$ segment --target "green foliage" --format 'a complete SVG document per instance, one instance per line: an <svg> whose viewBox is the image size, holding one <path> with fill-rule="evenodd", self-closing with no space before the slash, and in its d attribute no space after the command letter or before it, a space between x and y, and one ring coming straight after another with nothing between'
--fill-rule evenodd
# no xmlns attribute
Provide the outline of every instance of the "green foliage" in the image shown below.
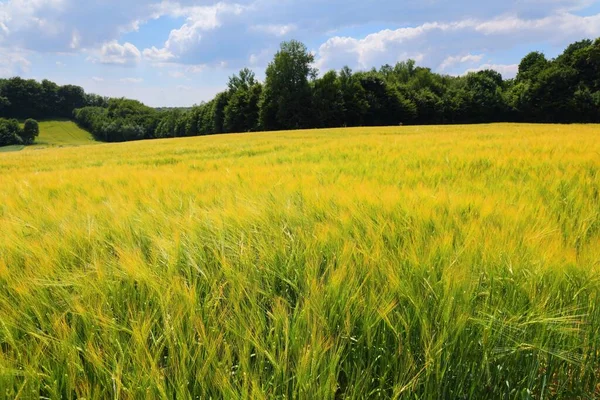
<svg viewBox="0 0 600 400"><path fill-rule="evenodd" d="M407 99L395 88L387 84L385 80L378 74L374 72L359 73L358 77L360 84L364 90L369 107L364 118L365 124L371 126L380 126L404 124L413 122L417 114L416 106L411 100Z"/></svg>
<svg viewBox="0 0 600 400"><path fill-rule="evenodd" d="M160 132L157 129L161 123L161 117L165 116L170 119L170 113L166 112L162 113L135 100L120 98L118 99L114 98L107 101L107 108L99 107L86 107L75 110L73 116L78 124L91 132L97 140L111 142L118 142L151 138L157 137L158 133L164 132L168 123L163 124Z"/></svg>
<svg viewBox="0 0 600 400"><path fill-rule="evenodd" d="M326 71L320 78L313 67L314 57L302 43L295 41L284 42L267 68L265 83L259 83L251 69L245 68L229 79L227 90L216 95L212 100L187 109L154 109L130 99L111 99L84 92L82 88L70 85L60 86L46 80L40 82L15 78L0 80L0 116L23 119L56 116L72 117L99 140L112 142L145 139L270 130L371 125L426 124L506 122L600 122L600 39L580 41L572 44L556 59L548 60L541 52L531 52L522 59L516 79L505 80L498 72L487 70L456 77L437 74L427 68L419 67L411 60L355 73L348 66L339 71Z"/></svg>
<svg viewBox="0 0 600 400"><path fill-rule="evenodd" d="M312 93L313 101L313 126L320 128L340 127L344 125L345 110L344 105L344 95L342 89L342 85L335 71L328 71L322 78L314 80Z"/></svg>
<svg viewBox="0 0 600 400"><path fill-rule="evenodd" d="M525 56L519 65L519 69L516 80L520 82L533 79L544 70L548 66L548 62L543 53L537 52L532 52Z"/></svg>
<svg viewBox="0 0 600 400"><path fill-rule="evenodd" d="M506 106L503 96L502 89L503 80L500 74L491 70L485 70L474 73L467 74L465 87L467 94L467 113L474 122L493 122L505 120Z"/></svg>
<svg viewBox="0 0 600 400"><path fill-rule="evenodd" d="M259 105L262 92L262 85L256 81L254 73L246 68L241 70L238 76L231 77L229 83L228 100L224 110L223 132L246 132L258 130L259 122Z"/></svg>
<svg viewBox="0 0 600 400"><path fill-rule="evenodd" d="M314 56L309 52L304 44L296 41L282 43L280 49L276 54L273 60L266 69L266 77L261 106L260 120L262 128L266 130L297 129L310 127L312 105L311 88L309 84L309 78L315 77L316 71L310 66L314 61Z"/></svg>
<svg viewBox="0 0 600 400"><path fill-rule="evenodd" d="M29 145L34 143L36 137L38 137L40 132L39 125L37 121L32 119L27 119L24 124L23 131L22 129L21 137L24 143Z"/></svg>
<svg viewBox="0 0 600 400"><path fill-rule="evenodd" d="M4 146L24 144L24 142L21 136L22 132L19 123L16 119L11 119L9 120L0 118L0 146Z"/></svg>
<svg viewBox="0 0 600 400"><path fill-rule="evenodd" d="M366 96L366 92L355 75L354 75L349 67L343 67L338 78L343 101L344 117L343 126L360 126L364 124L364 118L369 108L369 104Z"/></svg>
<svg viewBox="0 0 600 400"><path fill-rule="evenodd" d="M23 119L27 118L48 119L58 117L71 118L74 109L90 105L87 100L92 100L97 103L99 96L88 97L81 87L72 85L59 86L49 80L44 80L40 83L34 80L27 80L17 77L0 80L0 102L0 116L5 117Z"/></svg>

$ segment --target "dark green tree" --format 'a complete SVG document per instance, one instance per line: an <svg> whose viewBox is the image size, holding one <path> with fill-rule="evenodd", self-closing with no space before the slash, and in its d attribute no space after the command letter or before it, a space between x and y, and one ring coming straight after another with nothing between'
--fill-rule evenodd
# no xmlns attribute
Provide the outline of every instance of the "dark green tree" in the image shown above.
<svg viewBox="0 0 600 400"><path fill-rule="evenodd" d="M27 119L24 124L23 131L22 129L21 136L24 144L30 145L34 143L36 138L39 136L40 131L39 126L37 121L33 119Z"/></svg>
<svg viewBox="0 0 600 400"><path fill-rule="evenodd" d="M223 130L226 132L245 132L258 130L259 120L259 104L262 91L262 85L256 81L254 73L245 67L239 74L231 77L228 84L229 90L229 95L228 102L224 110Z"/></svg>
<svg viewBox="0 0 600 400"><path fill-rule="evenodd" d="M23 144L23 141L20 135L21 131L20 126L17 120L13 119L0 119L0 146L5 146L12 145Z"/></svg>
<svg viewBox="0 0 600 400"><path fill-rule="evenodd" d="M339 127L343 125L345 114L343 93L336 71L328 71L322 78L316 79L313 83L313 126L321 128Z"/></svg>
<svg viewBox="0 0 600 400"><path fill-rule="evenodd" d="M546 58L543 53L539 52L531 52L524 57L519 65L518 73L516 78L517 82L521 82L529 80L534 80L544 69L548 67L548 62Z"/></svg>
<svg viewBox="0 0 600 400"><path fill-rule="evenodd" d="M314 56L308 52L305 45L297 41L282 42L280 49L276 54L273 60L266 69L266 77L261 105L260 121L262 128L266 130L295 129L310 127L311 115L311 90L308 79L316 76L316 71L310 66L314 61Z"/></svg>
<svg viewBox="0 0 600 400"><path fill-rule="evenodd" d="M344 106L344 116L342 126L361 126L364 122L364 118L367 113L369 108L369 104L366 97L366 92L355 75L354 76L350 68L346 66L340 72L338 78Z"/></svg>

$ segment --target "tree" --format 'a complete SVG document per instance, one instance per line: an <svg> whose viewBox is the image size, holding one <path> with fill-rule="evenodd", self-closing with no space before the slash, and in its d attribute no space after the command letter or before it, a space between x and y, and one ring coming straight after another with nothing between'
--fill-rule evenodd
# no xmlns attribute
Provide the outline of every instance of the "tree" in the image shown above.
<svg viewBox="0 0 600 400"><path fill-rule="evenodd" d="M53 115L66 118L70 118L72 115L75 109L81 108L86 106L86 97L83 88L73 85L66 85L58 88L58 93L59 101L58 105L57 110L58 115Z"/></svg>
<svg viewBox="0 0 600 400"><path fill-rule="evenodd" d="M405 98L394 88L389 86L382 77L375 72L359 73L359 81L366 93L366 98L369 104L369 108L365 116L365 124L371 126L397 125L400 123L409 123L413 121L417 113L416 105L411 101Z"/></svg>
<svg viewBox="0 0 600 400"><path fill-rule="evenodd" d="M597 39L594 43L590 43L588 46L577 49L570 57L570 66L574 68L578 71L578 75L580 82L592 91L600 90L600 39Z"/></svg>
<svg viewBox="0 0 600 400"><path fill-rule="evenodd" d="M6 146L10 145L23 144L23 140L20 136L21 130L18 121L14 119L6 120L8 119L0 119L0 146Z"/></svg>
<svg viewBox="0 0 600 400"><path fill-rule="evenodd" d="M6 117L22 119L29 117L38 117L43 116L43 110L42 85L34 80L26 80L18 77L14 77L4 81L0 89L3 96L7 98L8 104L4 107L2 116Z"/></svg>
<svg viewBox="0 0 600 400"><path fill-rule="evenodd" d="M369 104L366 97L366 92L357 78L353 75L352 71L349 67L345 66L340 72L338 79L340 87L344 107L343 126L361 126L364 122L364 118L369 108Z"/></svg>
<svg viewBox="0 0 600 400"><path fill-rule="evenodd" d="M41 102L40 106L42 111L40 115L35 116L41 118L47 118L60 116L61 112L60 113L59 106L60 98L58 93L59 91L59 86L55 83L48 80L43 80L41 84Z"/></svg>
<svg viewBox="0 0 600 400"><path fill-rule="evenodd" d="M262 85L256 81L254 73L250 70L245 68L237 75L231 77L228 84L229 90L229 98L224 110L223 130L226 132L243 132L254 131L258 129L259 117L259 104L262 91Z"/></svg>
<svg viewBox="0 0 600 400"><path fill-rule="evenodd" d="M340 82L338 81L338 77L336 71L329 71L322 78L314 80L313 87L313 126L321 128L338 127L342 125L344 121L344 100Z"/></svg>
<svg viewBox="0 0 600 400"><path fill-rule="evenodd" d="M518 73L516 78L517 82L520 82L528 80L533 80L548 66L548 62L543 53L539 52L531 52L524 57L519 65Z"/></svg>
<svg viewBox="0 0 600 400"><path fill-rule="evenodd" d="M213 102L212 117L212 132L210 133L217 134L224 133L225 109L228 103L229 99L229 93L227 92L218 93Z"/></svg>
<svg viewBox="0 0 600 400"><path fill-rule="evenodd" d="M40 132L38 122L32 119L27 119L24 124L24 127L22 132L21 137L24 143L25 144L29 145L34 143L36 137L38 137Z"/></svg>
<svg viewBox="0 0 600 400"><path fill-rule="evenodd" d="M531 120L538 122L572 122L576 121L577 111L574 98L574 94L577 88L577 71L573 68L558 63L554 63L548 68L542 71L537 78L535 82L531 87Z"/></svg>
<svg viewBox="0 0 600 400"><path fill-rule="evenodd" d="M413 93L413 100L417 109L417 115L416 122L420 124L426 124L443 123L443 115L444 111L442 99L427 87Z"/></svg>
<svg viewBox="0 0 600 400"><path fill-rule="evenodd" d="M314 56L308 52L305 45L297 41L283 42L280 48L266 70L266 77L261 105L260 119L262 127L267 130L294 129L309 127L311 107L311 90L308 78L316 76L316 71L310 66L314 61Z"/></svg>
<svg viewBox="0 0 600 400"><path fill-rule="evenodd" d="M238 75L234 75L229 78L228 88L231 93L235 92L239 90L247 90L251 87L257 83L254 72L247 68L245 68L240 71Z"/></svg>
<svg viewBox="0 0 600 400"><path fill-rule="evenodd" d="M502 93L502 87L503 81L502 77L498 72L491 70L486 70L468 74L466 78L467 107L467 112L470 116L468 122L494 122L503 120L507 110Z"/></svg>

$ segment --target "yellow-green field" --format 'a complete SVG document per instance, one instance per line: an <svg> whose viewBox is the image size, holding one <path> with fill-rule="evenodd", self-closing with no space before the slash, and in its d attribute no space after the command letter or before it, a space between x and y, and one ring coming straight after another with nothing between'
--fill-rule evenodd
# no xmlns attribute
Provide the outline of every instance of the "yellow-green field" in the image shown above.
<svg viewBox="0 0 600 400"><path fill-rule="evenodd" d="M600 390L600 126L501 125L369 128L235 135L50 149L0 154L0 398L167 399L328 399L403 398L458 399L595 398Z"/></svg>
<svg viewBox="0 0 600 400"><path fill-rule="evenodd" d="M90 133L80 128L74 122L65 120L55 120L51 121L39 121L40 133L33 146L8 146L0 147L0 153L24 150L37 150L50 147L61 147L87 145L96 143Z"/></svg>
<svg viewBox="0 0 600 400"><path fill-rule="evenodd" d="M36 141L36 145L32 148L49 147L53 147L76 146L90 144L95 144L94 139L90 133L80 128L73 121L65 121L57 120L55 121L44 121L40 122L40 134Z"/></svg>

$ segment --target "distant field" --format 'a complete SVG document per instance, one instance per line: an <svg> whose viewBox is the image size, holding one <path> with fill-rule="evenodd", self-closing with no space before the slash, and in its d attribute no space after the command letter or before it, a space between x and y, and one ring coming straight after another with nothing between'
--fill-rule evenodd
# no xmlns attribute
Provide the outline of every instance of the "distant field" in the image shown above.
<svg viewBox="0 0 600 400"><path fill-rule="evenodd" d="M497 125L367 128L229 135L15 152L0 155L0 397L12 398L351 399L381 398L460 399L598 398L600 390L600 125ZM71 137L61 125L46 127L41 141Z"/></svg>
<svg viewBox="0 0 600 400"><path fill-rule="evenodd" d="M96 143L90 133L80 128L72 121L42 121L40 124L40 136L37 138L36 143L37 147L44 146L51 146L55 147L68 146L76 146Z"/></svg>
<svg viewBox="0 0 600 400"><path fill-rule="evenodd" d="M78 146L92 144L96 143L90 133L78 127L74 122L65 120L56 120L54 121L42 121L39 123L40 127L40 134L33 146L12 146L0 147L0 152L16 151L25 149L28 150L34 149L39 150L40 148L53 147Z"/></svg>

